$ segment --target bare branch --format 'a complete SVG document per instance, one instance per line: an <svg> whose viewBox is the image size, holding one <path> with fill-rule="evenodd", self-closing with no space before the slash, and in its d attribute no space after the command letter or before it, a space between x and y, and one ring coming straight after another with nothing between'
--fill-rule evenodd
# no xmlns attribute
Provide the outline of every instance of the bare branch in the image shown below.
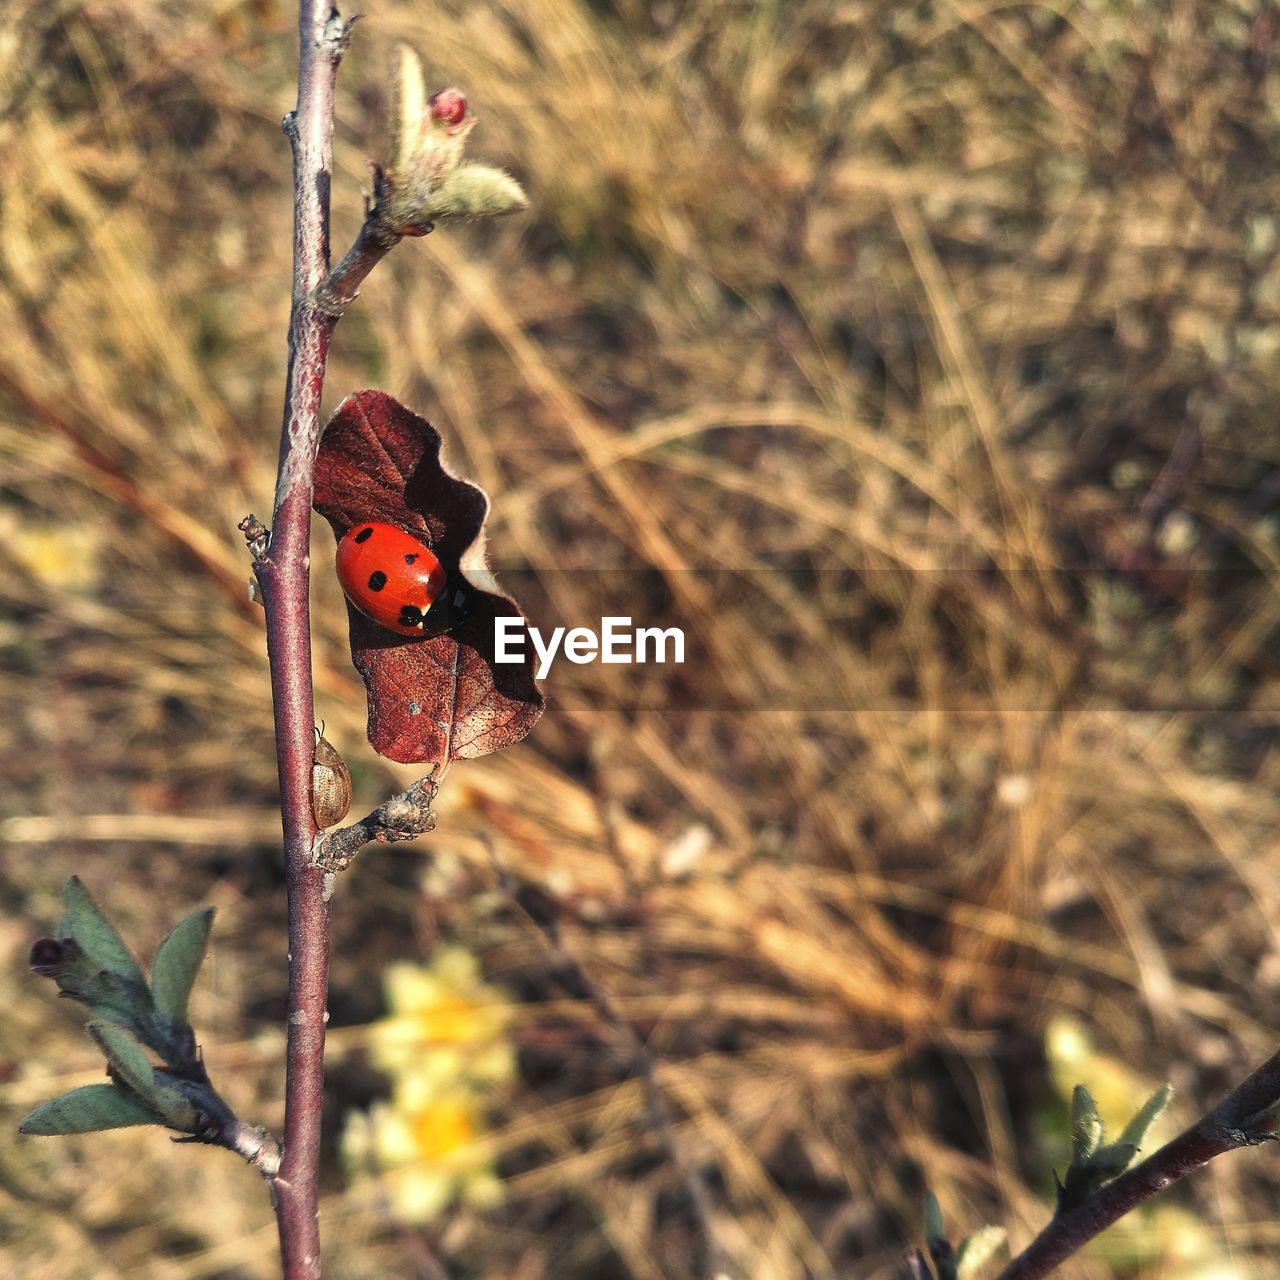
<svg viewBox="0 0 1280 1280"><path fill-rule="evenodd" d="M299 71L297 104L284 121L294 160L294 263L288 370L274 512L269 541L259 521L244 524L265 609L275 721L288 900L289 974L284 1154L272 1181L285 1280L319 1280L321 1269L317 1188L320 1145L329 940L324 873L311 862L317 832L311 802L314 712L309 605L309 542L315 454L321 431L320 409L329 344L337 319L314 306L313 295L329 268L329 224L334 95L338 66L349 41L352 24L322 0L301 0L299 16Z"/></svg>
<svg viewBox="0 0 1280 1280"><path fill-rule="evenodd" d="M360 285L376 265L399 241L405 233L389 226L381 215L382 200L377 195L368 208L364 222L353 245L317 288L315 294L315 306L325 315L338 319L358 294ZM372 168L376 192L384 180L381 168L375 164Z"/></svg>

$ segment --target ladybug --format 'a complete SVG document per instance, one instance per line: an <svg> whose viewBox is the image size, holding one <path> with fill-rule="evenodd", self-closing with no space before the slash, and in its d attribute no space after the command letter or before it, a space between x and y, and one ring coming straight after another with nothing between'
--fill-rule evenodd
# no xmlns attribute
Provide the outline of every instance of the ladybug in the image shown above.
<svg viewBox="0 0 1280 1280"><path fill-rule="evenodd" d="M410 636L437 635L439 628L428 623L428 615L445 587L445 572L430 546L392 524L363 521L352 526L339 540L336 557L337 573L345 595L355 608L378 624L400 634Z"/></svg>

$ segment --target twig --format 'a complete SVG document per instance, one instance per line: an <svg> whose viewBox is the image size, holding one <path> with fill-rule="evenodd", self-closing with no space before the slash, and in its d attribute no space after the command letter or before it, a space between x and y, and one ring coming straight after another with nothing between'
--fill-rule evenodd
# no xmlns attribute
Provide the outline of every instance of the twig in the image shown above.
<svg viewBox="0 0 1280 1280"><path fill-rule="evenodd" d="M288 899L289 970L284 1155L273 1185L284 1280L319 1280L321 1273L317 1186L321 1127L328 958L328 917L323 872L311 862L316 830L311 804L314 723L309 606L309 544L315 456L321 430L320 409L328 349L337 318L314 305L314 291L328 272L334 90L338 68L350 36L350 23L321 0L300 0L298 102L283 124L292 147L294 171L294 270L286 395L272 530L266 548L250 534L265 611L275 721Z"/></svg>
<svg viewBox="0 0 1280 1280"><path fill-rule="evenodd" d="M361 847L371 842L388 843L412 839L434 830L437 816L430 807L439 789L432 774L414 783L404 792L393 797L359 821L337 831L317 837L313 859L314 865L330 876L348 868Z"/></svg>
<svg viewBox="0 0 1280 1280"><path fill-rule="evenodd" d="M222 1147L241 1157L265 1178L275 1195L275 1181L279 1174L282 1154L280 1144L265 1128L249 1124L238 1117L212 1087L201 1060L191 1069L178 1073L157 1071L157 1078L182 1092L195 1109L199 1118L200 1128L197 1133L175 1139L175 1143L192 1143Z"/></svg>
<svg viewBox="0 0 1280 1280"><path fill-rule="evenodd" d="M1150 1157L1096 1191L1084 1204L1052 1219L1031 1244L1005 1267L996 1280L1038 1280L1110 1225L1149 1198L1222 1153L1276 1139L1276 1116L1267 1110L1280 1101L1280 1052L1262 1065L1218 1105Z"/></svg>
<svg viewBox="0 0 1280 1280"><path fill-rule="evenodd" d="M315 304L325 314L338 318L358 295L358 288L374 267L406 234L425 235L432 230L431 224L412 229L394 229L382 216L384 203L382 188L385 180L381 167L373 163L374 198L367 202L365 219L353 245L315 290Z"/></svg>

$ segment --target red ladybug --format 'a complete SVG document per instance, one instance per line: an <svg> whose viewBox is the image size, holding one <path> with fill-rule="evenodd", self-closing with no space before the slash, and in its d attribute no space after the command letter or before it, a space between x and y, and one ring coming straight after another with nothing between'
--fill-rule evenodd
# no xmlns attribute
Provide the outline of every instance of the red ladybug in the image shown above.
<svg viewBox="0 0 1280 1280"><path fill-rule="evenodd" d="M346 597L356 609L375 622L400 634L417 637L426 634L427 613L444 588L446 575L437 557L427 545L394 525L376 522L364 522L353 525L338 542L336 564L338 576Z"/></svg>

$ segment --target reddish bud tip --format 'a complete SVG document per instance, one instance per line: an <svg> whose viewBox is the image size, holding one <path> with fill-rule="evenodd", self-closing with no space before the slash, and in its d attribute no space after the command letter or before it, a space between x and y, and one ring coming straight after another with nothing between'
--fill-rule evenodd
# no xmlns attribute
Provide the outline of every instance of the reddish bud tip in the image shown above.
<svg viewBox="0 0 1280 1280"><path fill-rule="evenodd" d="M31 946L29 964L33 971L44 976L54 976L61 967L64 952L62 944L54 938L40 938Z"/></svg>
<svg viewBox="0 0 1280 1280"><path fill-rule="evenodd" d="M437 120L448 125L458 125L467 114L467 102L465 96L455 88L446 88L438 91L430 97L429 102L432 116Z"/></svg>

